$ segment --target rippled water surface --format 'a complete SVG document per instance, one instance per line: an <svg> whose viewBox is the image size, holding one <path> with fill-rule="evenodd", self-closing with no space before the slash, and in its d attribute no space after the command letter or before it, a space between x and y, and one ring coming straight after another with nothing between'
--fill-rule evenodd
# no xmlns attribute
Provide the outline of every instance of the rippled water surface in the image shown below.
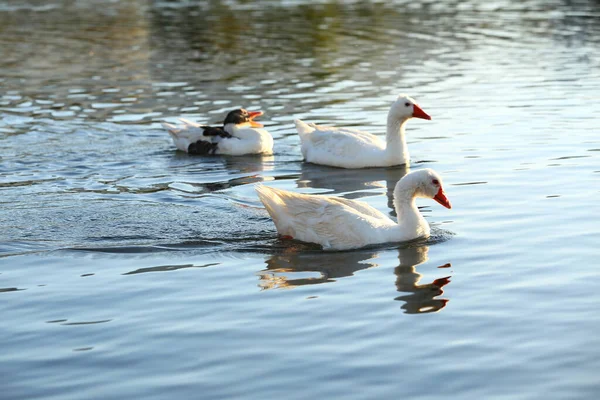
<svg viewBox="0 0 600 400"><path fill-rule="evenodd" d="M278 1L10 1L0 0L0 315L0 373L3 399L155 398L524 399L591 399L600 396L600 325L598 279L600 164L600 4L596 1L388 1L384 2ZM314 246L281 241L253 189L256 182L305 193L327 193L365 201L392 216L391 190L407 167L351 171L303 164L293 118L384 133L388 106L399 93L410 93L434 119L409 121L407 130L413 170L430 166L443 175L452 211L427 200L418 201L435 234L428 241L325 254ZM218 123L228 110L241 106L265 111L263 121L276 140L273 157L196 157L178 152L159 123L183 117L204 123Z"/></svg>

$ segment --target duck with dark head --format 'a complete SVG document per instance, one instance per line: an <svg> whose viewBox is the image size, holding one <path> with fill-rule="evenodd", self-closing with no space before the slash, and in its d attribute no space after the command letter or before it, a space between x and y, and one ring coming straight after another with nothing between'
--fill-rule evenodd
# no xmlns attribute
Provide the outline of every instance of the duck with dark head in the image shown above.
<svg viewBox="0 0 600 400"><path fill-rule="evenodd" d="M167 129L173 140L176 147L180 150L190 154L207 155L218 154L227 155L272 154L273 144L273 138L263 125L253 119L263 115L263 111L248 111L244 109L235 109L228 113L221 127L214 127L198 124L185 119L180 119L183 125L177 126L163 122L163 126Z"/></svg>

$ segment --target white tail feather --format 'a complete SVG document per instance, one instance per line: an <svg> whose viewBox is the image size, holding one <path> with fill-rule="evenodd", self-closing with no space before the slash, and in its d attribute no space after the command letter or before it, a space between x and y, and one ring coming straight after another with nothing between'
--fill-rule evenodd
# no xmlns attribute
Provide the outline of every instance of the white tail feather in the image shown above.
<svg viewBox="0 0 600 400"><path fill-rule="evenodd" d="M202 125L188 120L183 118L179 118L180 121L183 122L186 127L189 127L200 128Z"/></svg>
<svg viewBox="0 0 600 400"><path fill-rule="evenodd" d="M301 139L303 139L309 134L315 130L316 129L312 126L298 119L297 118L294 122L296 126L297 131Z"/></svg>
<svg viewBox="0 0 600 400"><path fill-rule="evenodd" d="M164 122L163 121L162 126L167 129L170 135L175 137L176 139L178 133L181 132L181 129L179 129L174 125Z"/></svg>
<svg viewBox="0 0 600 400"><path fill-rule="evenodd" d="M271 187L260 185L256 185L255 188L259 198L265 207L267 211L273 220L279 233L284 235L283 231L284 227L280 226L280 218L285 211L285 204L277 192L279 191Z"/></svg>

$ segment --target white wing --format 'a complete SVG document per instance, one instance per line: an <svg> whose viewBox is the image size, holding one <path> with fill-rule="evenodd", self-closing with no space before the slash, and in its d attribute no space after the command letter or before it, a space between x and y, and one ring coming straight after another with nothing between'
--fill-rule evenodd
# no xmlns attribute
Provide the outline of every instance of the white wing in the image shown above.
<svg viewBox="0 0 600 400"><path fill-rule="evenodd" d="M300 194L258 185L256 189L260 199L273 219L280 235L288 235L296 239L320 244L326 249L335 249L340 250L361 247L374 243L379 243L387 241L385 235L380 228L388 228L396 225L392 220L374 208L363 202L333 197Z"/></svg>
<svg viewBox="0 0 600 400"><path fill-rule="evenodd" d="M355 129L349 128L341 128L325 126L321 126L316 124L308 124L316 129L312 134L319 134L315 137L325 136L334 137L340 139L345 138L342 140L357 140L365 143L369 143L375 145L382 144L381 139L373 134Z"/></svg>
<svg viewBox="0 0 600 400"><path fill-rule="evenodd" d="M382 139L367 132L348 128L340 128L320 126L315 124L308 124L297 120L296 125L302 144L302 153L307 162L349 168L368 166L378 166L384 162L386 144Z"/></svg>
<svg viewBox="0 0 600 400"><path fill-rule="evenodd" d="M379 220L386 221L391 221L389 217L378 210L371 206L367 203L362 201L346 199L337 197L328 197L332 200L343 204L348 207L352 208L358 212L362 214Z"/></svg>

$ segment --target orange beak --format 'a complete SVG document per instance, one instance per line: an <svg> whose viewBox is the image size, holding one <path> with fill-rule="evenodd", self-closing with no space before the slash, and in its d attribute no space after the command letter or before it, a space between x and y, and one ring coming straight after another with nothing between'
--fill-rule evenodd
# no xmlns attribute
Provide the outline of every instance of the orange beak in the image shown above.
<svg viewBox="0 0 600 400"><path fill-rule="evenodd" d="M433 199L443 206L449 209L452 209L451 204L449 200L447 198L442 188L440 187L437 194L435 195Z"/></svg>
<svg viewBox="0 0 600 400"><path fill-rule="evenodd" d="M417 104L413 104L413 112L412 117L424 119L429 120L431 120L431 117L420 108Z"/></svg>
<svg viewBox="0 0 600 400"><path fill-rule="evenodd" d="M263 115L265 113L261 111L250 111L248 112L250 121L249 121L251 126L256 128L260 128L264 126L264 125L260 123L253 120L255 118Z"/></svg>

